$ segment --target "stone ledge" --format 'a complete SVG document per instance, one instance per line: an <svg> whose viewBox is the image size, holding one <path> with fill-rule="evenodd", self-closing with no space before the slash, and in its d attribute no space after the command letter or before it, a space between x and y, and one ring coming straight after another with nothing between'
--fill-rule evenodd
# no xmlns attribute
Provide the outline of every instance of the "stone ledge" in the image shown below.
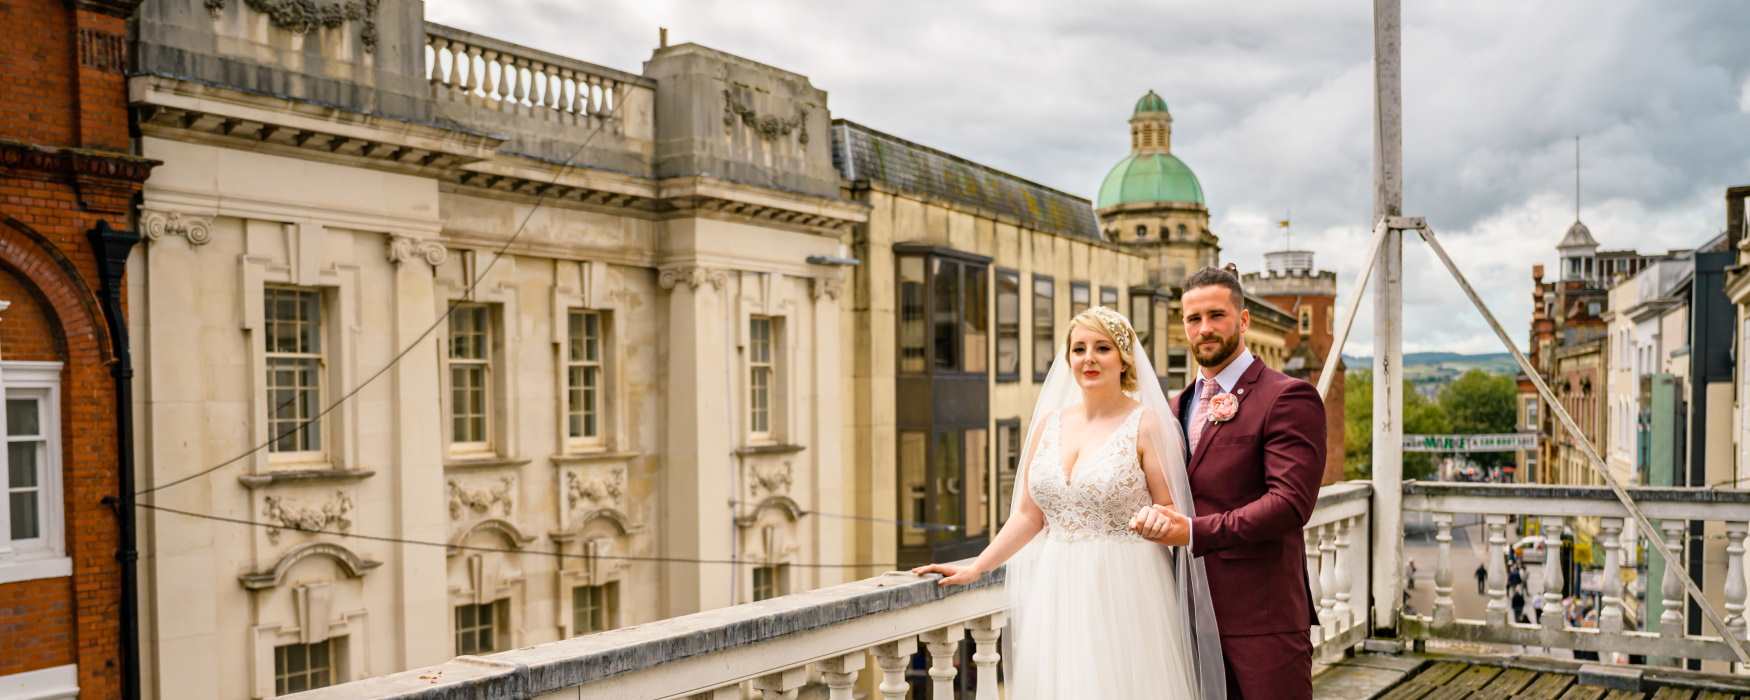
<svg viewBox="0 0 1750 700"><path fill-rule="evenodd" d="M238 481L251 490L277 484L332 481L349 481L365 479L375 474L375 470L325 469L304 469L300 470L271 471L256 474L238 475Z"/></svg>

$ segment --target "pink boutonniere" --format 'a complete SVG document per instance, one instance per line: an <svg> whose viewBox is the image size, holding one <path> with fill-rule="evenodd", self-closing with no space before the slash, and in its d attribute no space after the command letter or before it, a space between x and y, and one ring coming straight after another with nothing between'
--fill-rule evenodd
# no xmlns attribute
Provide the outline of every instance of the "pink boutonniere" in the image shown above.
<svg viewBox="0 0 1750 700"><path fill-rule="evenodd" d="M1233 393L1223 392L1211 397L1208 409L1208 422L1213 423L1222 423L1231 420L1237 412L1239 400Z"/></svg>

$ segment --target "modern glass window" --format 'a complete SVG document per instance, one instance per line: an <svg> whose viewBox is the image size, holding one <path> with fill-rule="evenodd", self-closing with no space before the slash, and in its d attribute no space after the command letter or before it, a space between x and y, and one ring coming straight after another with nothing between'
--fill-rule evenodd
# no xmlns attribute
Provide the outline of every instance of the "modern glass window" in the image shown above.
<svg viewBox="0 0 1750 700"><path fill-rule="evenodd" d="M583 635L618 628L618 582L608 582L601 585L587 586L580 586L572 588L573 635Z"/></svg>
<svg viewBox="0 0 1750 700"><path fill-rule="evenodd" d="M919 431L902 431L899 436L899 448L898 459L902 513L900 518L908 522L900 527L901 546L920 546L927 543L927 530L920 526L929 521L927 465L927 433Z"/></svg>
<svg viewBox="0 0 1750 700"><path fill-rule="evenodd" d="M1021 457L1021 425L1018 417L997 422L997 472L998 476L996 488L997 498L996 516L998 530L1005 522L1012 507L1012 500Z"/></svg>
<svg viewBox="0 0 1750 700"><path fill-rule="evenodd" d="M1113 309L1115 311L1121 311L1119 308L1119 294L1117 288L1113 287L1102 287L1100 290L1100 305Z"/></svg>
<svg viewBox="0 0 1750 700"><path fill-rule="evenodd" d="M755 567L753 571L753 600L758 601L773 598L787 594L788 564L776 564L775 565Z"/></svg>
<svg viewBox="0 0 1750 700"><path fill-rule="evenodd" d="M987 267L975 265L960 265L962 276L962 305L959 316L963 359L963 371L977 373L987 371L990 351L989 339L990 329L989 324Z"/></svg>
<svg viewBox="0 0 1750 700"><path fill-rule="evenodd" d="M282 695L331 686L336 680L336 649L340 640L336 638L310 644L295 644L276 646L274 666L275 694Z"/></svg>
<svg viewBox="0 0 1750 700"><path fill-rule="evenodd" d="M268 286L265 291L264 327L265 331L267 423L270 453L314 453L322 450L322 424L316 417L321 411L324 360L322 338L322 314L321 293L316 290Z"/></svg>
<svg viewBox="0 0 1750 700"><path fill-rule="evenodd" d="M1049 372L1056 353L1054 317L1054 281L1049 277L1034 275L1032 282L1033 286L1033 380L1041 383Z"/></svg>
<svg viewBox="0 0 1750 700"><path fill-rule="evenodd" d="M927 369L927 354L925 324L925 276L924 259L920 257L901 257L898 262L899 274L899 372L904 373L924 373Z"/></svg>
<svg viewBox="0 0 1750 700"><path fill-rule="evenodd" d="M455 607L456 655L487 653L500 650L499 638L506 622L504 618L508 606L500 602L462 605Z"/></svg>
<svg viewBox="0 0 1750 700"><path fill-rule="evenodd" d="M960 302L960 285L959 264L935 257L931 261L934 273L933 287L934 353L934 366L939 371L955 371L961 367L958 344L957 310Z"/></svg>
<svg viewBox="0 0 1750 700"><path fill-rule="evenodd" d="M750 431L757 436L768 436L772 431L772 399L775 373L774 356L774 336L775 320L767 316L755 316L750 319L749 353Z"/></svg>
<svg viewBox="0 0 1750 700"><path fill-rule="evenodd" d="M464 451L489 449L492 402L491 377L493 340L492 308L482 304L458 304L450 315L448 364L450 384L451 439L453 448Z"/></svg>
<svg viewBox="0 0 1750 700"><path fill-rule="evenodd" d="M1021 333L1020 310L1020 276L1018 272L998 269L996 273L996 382L1013 382L1019 379L1021 359L1020 354Z"/></svg>
<svg viewBox="0 0 1750 700"><path fill-rule="evenodd" d="M1091 305L1090 296L1090 286L1088 282L1071 282L1071 306L1070 313L1072 317L1087 309Z"/></svg>
<svg viewBox="0 0 1750 700"><path fill-rule="evenodd" d="M566 384L567 438L577 442L592 442L600 439L602 423L604 320L603 313L596 311L572 310L568 316L566 367Z"/></svg>

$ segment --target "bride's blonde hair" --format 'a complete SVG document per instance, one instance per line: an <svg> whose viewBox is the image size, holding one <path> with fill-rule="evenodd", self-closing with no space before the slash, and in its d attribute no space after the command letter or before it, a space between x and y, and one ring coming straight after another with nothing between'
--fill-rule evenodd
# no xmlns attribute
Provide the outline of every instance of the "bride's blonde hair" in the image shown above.
<svg viewBox="0 0 1750 700"><path fill-rule="evenodd" d="M1065 340L1065 358L1069 357L1071 342L1070 337L1077 326L1101 333L1113 342L1120 356L1122 367L1120 378L1121 390L1127 392L1137 391L1136 366L1132 351L1133 343L1137 337L1133 326L1123 315L1112 309L1102 306L1093 306L1079 313L1072 318Z"/></svg>

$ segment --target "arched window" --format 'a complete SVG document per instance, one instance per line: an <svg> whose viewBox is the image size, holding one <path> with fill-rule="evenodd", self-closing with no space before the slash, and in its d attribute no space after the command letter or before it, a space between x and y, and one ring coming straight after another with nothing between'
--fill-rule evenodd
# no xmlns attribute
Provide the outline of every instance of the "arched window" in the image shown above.
<svg viewBox="0 0 1750 700"><path fill-rule="evenodd" d="M1181 240L1188 239L1188 232L1187 227L1183 224L1179 224L1177 232L1178 236Z"/></svg>
<svg viewBox="0 0 1750 700"><path fill-rule="evenodd" d="M1140 239L1148 237L1148 229L1146 225L1139 225L1136 228L1136 237Z"/></svg>

